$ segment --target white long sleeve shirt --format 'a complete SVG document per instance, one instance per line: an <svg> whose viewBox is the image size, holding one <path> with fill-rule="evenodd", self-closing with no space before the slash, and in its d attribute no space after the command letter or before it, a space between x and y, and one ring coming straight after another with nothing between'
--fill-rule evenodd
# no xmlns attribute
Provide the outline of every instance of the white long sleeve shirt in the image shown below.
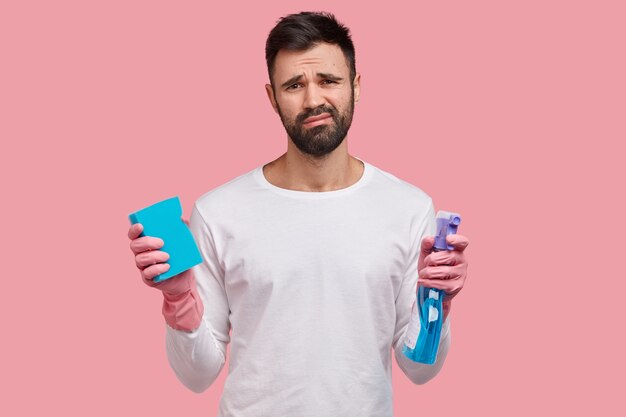
<svg viewBox="0 0 626 417"><path fill-rule="evenodd" d="M200 327L192 332L177 331L166 325L166 349L169 362L180 381L194 392L202 392L216 379L226 361L226 346L230 342L230 362L219 409L218 417L393 417L391 349L401 370L416 384L424 383L435 376L443 365L450 343L449 318L444 322L437 360L434 365L417 364L405 357L402 351L413 305L416 299L417 265L422 237L436 233L435 215L432 199L421 189L364 161L365 170L361 178L348 188L325 192L306 192L280 188L267 181L260 166L202 195L195 203L190 219L190 227L205 262L194 267L198 290L204 306L204 315Z"/></svg>

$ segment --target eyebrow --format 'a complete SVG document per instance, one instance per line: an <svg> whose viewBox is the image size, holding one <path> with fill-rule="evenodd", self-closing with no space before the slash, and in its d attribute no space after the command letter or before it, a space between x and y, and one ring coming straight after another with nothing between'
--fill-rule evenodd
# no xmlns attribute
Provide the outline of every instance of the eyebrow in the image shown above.
<svg viewBox="0 0 626 417"><path fill-rule="evenodd" d="M321 78L329 79L335 81L342 81L343 79L344 78L328 73L322 73L318 72L316 75ZM303 76L301 73L300 75L296 75L292 77L281 85L282 89L283 88L287 87L300 80Z"/></svg>

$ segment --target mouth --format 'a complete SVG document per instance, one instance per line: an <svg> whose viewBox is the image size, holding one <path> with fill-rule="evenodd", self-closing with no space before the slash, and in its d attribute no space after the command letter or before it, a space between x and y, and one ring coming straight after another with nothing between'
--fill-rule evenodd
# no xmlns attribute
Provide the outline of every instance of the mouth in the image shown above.
<svg viewBox="0 0 626 417"><path fill-rule="evenodd" d="M323 113L323 114L316 116L310 117L304 120L303 124L307 126L311 126L319 124L325 123L324 121L332 117L329 113Z"/></svg>

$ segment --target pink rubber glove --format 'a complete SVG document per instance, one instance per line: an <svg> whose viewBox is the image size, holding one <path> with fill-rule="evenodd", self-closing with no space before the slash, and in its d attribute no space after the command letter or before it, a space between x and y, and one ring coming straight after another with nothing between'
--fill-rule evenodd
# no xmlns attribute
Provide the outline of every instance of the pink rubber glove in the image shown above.
<svg viewBox="0 0 626 417"><path fill-rule="evenodd" d="M467 268L468 264L464 252L469 243L468 239L464 235L452 234L446 237L447 243L455 248L452 250L440 251L431 253L434 243L434 236L427 236L422 239L420 256L418 262L418 286L423 286L427 288L432 288L444 290L445 294L443 302L444 321L447 317L451 308L451 300L460 292L464 285L467 275Z"/></svg>
<svg viewBox="0 0 626 417"><path fill-rule="evenodd" d="M141 271L142 281L150 287L154 287L162 291L164 298L162 311L166 321L172 328L190 332L197 329L200 325L204 309L202 302L197 291L193 269L189 269L164 281L156 283L151 280L156 276L169 270L169 264L166 263L170 255L166 252L157 250L164 245L163 239L147 236L139 237L144 228L139 222L131 226L128 232L128 236L131 240L130 247L135 256L136 267ZM187 225L187 221L183 220Z"/></svg>

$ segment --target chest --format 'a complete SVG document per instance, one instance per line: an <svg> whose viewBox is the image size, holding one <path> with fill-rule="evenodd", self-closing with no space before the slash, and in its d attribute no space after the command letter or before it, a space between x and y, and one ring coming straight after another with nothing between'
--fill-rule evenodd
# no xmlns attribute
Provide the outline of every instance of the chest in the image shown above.
<svg viewBox="0 0 626 417"><path fill-rule="evenodd" d="M347 301L352 297L393 299L399 288L406 264L408 245L408 231L401 219L379 215L373 210L309 210L286 213L275 213L257 217L253 227L233 227L227 238L223 256L225 272L225 284L230 303L235 307L240 303L266 304L273 301L298 300L307 303L306 297L317 297L319 302L329 299Z"/></svg>

